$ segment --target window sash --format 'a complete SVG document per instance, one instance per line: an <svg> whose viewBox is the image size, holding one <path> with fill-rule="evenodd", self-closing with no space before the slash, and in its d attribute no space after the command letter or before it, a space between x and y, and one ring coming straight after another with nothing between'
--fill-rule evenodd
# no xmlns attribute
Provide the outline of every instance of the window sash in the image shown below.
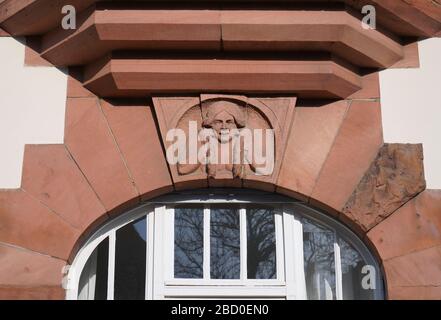
<svg viewBox="0 0 441 320"><path fill-rule="evenodd" d="M211 252L211 206L205 203L203 212L204 218L203 276L203 279L189 279L175 278L174 274L174 236L175 232L174 227L174 210L176 206L167 206L165 212L168 217L164 231L169 235L166 241L170 245L167 249L168 254L164 263L169 269L165 280L166 285L187 285L191 286L200 285L224 285L229 285L233 284L238 286L263 284L268 283L275 285L281 285L285 284L284 277L283 228L281 210L274 206L275 239L276 241L276 271L277 275L276 279L248 279L247 276L247 219L247 207L242 204L239 208L240 234L240 279L211 279L211 266L210 262Z"/></svg>
<svg viewBox="0 0 441 320"><path fill-rule="evenodd" d="M146 237L146 299L180 298L193 297L199 298L222 297L232 298L237 297L300 299L307 299L304 269L303 244L303 230L300 216L304 215L309 219L333 231L335 235L334 250L336 289L336 300L343 300L343 284L340 247L338 243L340 236L342 226L333 227L331 219L319 214L311 214L311 209L299 204L291 204L274 206L275 210L274 214L276 245L276 257L277 279L247 279L247 237L246 232L247 206L254 204L244 203L240 204L239 210L240 232L240 254L241 266L240 279L210 279L210 204L205 203L204 208L204 256L203 279L174 279L174 209L175 205L165 204L157 206L144 206L134 210L129 214L118 218L102 228L80 251L65 281L68 299L78 299L78 286L81 273L90 256L103 239L109 238L108 271L108 299L113 299L114 286L115 252L116 231L143 216L147 216ZM381 278L377 264L359 239L346 236L345 240L357 250L366 263L376 267L378 289L374 291L374 298L379 299L383 297L381 286ZM223 202L227 207L228 203Z"/></svg>

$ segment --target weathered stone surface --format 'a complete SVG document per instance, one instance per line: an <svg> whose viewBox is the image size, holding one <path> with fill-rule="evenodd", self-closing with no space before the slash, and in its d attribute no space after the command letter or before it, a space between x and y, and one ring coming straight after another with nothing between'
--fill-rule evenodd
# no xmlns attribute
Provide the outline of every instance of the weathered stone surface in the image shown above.
<svg viewBox="0 0 441 320"><path fill-rule="evenodd" d="M441 190L425 190L413 199L409 201L386 219L370 230L367 235L370 240L376 248L379 254L384 261L392 258L439 245L441 245Z"/></svg>
<svg viewBox="0 0 441 320"><path fill-rule="evenodd" d="M388 288L401 287L416 287L420 286L431 287L441 287L441 246L438 246L415 252L388 260L383 263L384 269L386 273Z"/></svg>
<svg viewBox="0 0 441 320"><path fill-rule="evenodd" d="M396 210L412 198L425 189L425 185L423 163L423 153L421 145L399 144L385 144L380 150L377 157L368 170L353 193L343 209L343 214L347 216L353 221L360 225L365 230L369 230Z"/></svg>

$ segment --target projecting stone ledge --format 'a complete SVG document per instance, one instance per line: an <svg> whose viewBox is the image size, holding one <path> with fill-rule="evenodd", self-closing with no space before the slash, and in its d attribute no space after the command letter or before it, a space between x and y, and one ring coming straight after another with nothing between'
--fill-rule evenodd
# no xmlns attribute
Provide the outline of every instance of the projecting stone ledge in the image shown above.
<svg viewBox="0 0 441 320"><path fill-rule="evenodd" d="M376 158L343 208L343 214L347 216L365 230L369 230L394 212L400 207L426 188L424 176L423 159L423 150L421 144L385 144L380 150Z"/></svg>

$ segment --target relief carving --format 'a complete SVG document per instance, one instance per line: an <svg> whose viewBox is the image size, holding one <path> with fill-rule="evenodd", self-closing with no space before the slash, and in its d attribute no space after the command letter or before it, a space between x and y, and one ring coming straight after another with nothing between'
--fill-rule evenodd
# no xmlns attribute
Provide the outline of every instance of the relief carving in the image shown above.
<svg viewBox="0 0 441 320"><path fill-rule="evenodd" d="M423 151L421 145L401 144L385 144L380 150L377 157L368 170L351 196L344 208L343 213L357 223L365 230L369 230L411 199L424 190L426 186L425 184L423 164Z"/></svg>
<svg viewBox="0 0 441 320"><path fill-rule="evenodd" d="M216 95L203 95L198 98L154 98L154 102L169 164L175 181L186 181L202 179L221 181L248 179L263 181L272 183L277 172L286 142L287 133L292 121L296 98L291 97L283 98L263 98L255 99L242 96Z"/></svg>

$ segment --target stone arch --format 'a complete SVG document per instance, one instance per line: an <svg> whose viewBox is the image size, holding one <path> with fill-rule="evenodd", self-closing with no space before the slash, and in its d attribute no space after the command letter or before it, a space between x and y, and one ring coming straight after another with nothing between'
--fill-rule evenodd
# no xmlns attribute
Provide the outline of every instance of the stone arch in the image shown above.
<svg viewBox="0 0 441 320"><path fill-rule="evenodd" d="M178 190L200 188L198 179L188 179L184 185L174 181L166 162L157 122L158 114L148 101L122 101L102 100L87 93L81 98L69 96L66 117L66 136L64 145L27 145L25 153L22 186L16 190L4 190L0 192L0 218L3 227L0 231L0 249L6 262L1 264L0 296L14 298L64 298L61 270L69 264L77 249L97 225L156 196ZM372 102L340 102L320 106L320 116L315 108L297 107L293 115L292 128L286 132L286 144L278 175L271 180L256 180L243 183L238 187L275 192L293 197L325 211L355 231L379 258L385 273L389 298L406 297L414 293L415 297L431 294L419 289L432 280L414 275L413 267L429 268L433 277L433 263L426 262L436 261L439 239L432 230L441 230L436 214L440 209L441 195L436 191L425 191L422 167L422 148L417 145L388 145L374 138L376 131L381 138L381 126L377 121L380 106ZM376 188L385 179L404 191L391 201ZM336 125L336 130L325 130L329 136L325 139L314 134L313 127L323 125ZM323 159L315 168L303 158L305 153ZM328 111L332 114L346 114L337 120L322 116ZM320 151L310 149L316 138L322 143ZM365 146L362 150L352 149L354 138ZM377 207L370 207L371 199L380 199ZM400 225L408 225L412 226L407 230L397 230ZM189 98L174 99L186 104ZM354 126L361 134L353 137ZM313 181L311 188L303 181ZM263 103L270 104L262 98L255 98ZM401 173L397 175L394 168L401 168ZM369 216L369 223L362 219Z"/></svg>

